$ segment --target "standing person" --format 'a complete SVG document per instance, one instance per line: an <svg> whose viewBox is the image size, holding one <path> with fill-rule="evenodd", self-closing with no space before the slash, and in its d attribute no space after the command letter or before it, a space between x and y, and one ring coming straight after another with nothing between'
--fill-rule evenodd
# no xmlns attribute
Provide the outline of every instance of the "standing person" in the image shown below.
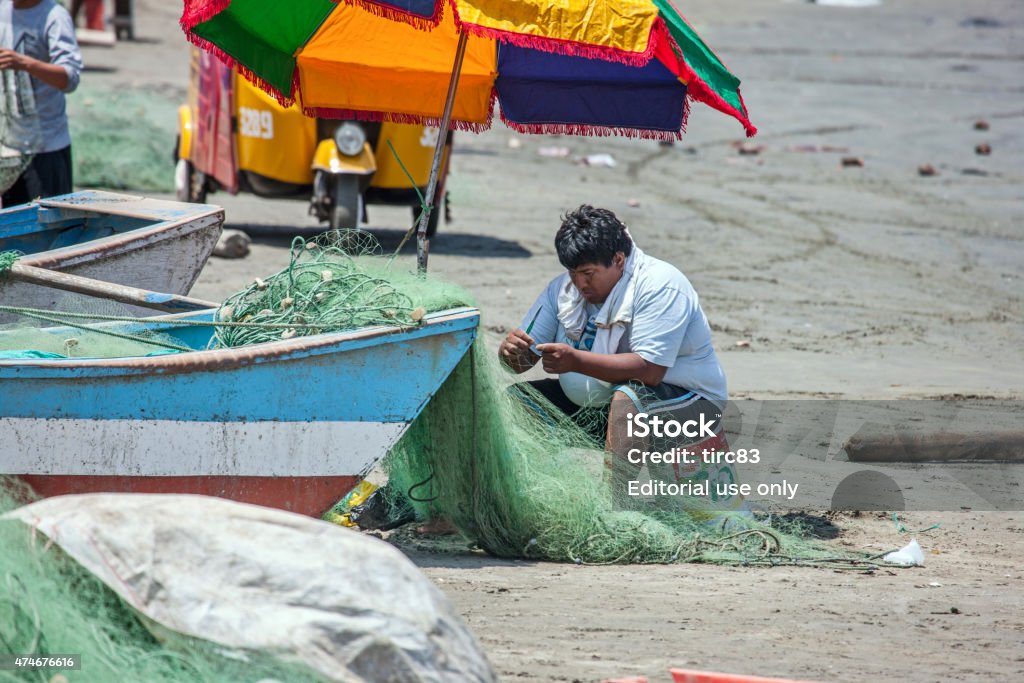
<svg viewBox="0 0 1024 683"><path fill-rule="evenodd" d="M680 420L698 419L702 413L711 418L719 415L727 397L726 379L713 348L709 324L692 284L675 266L642 253L625 227L611 211L584 205L566 215L554 241L560 264L568 271L552 279L525 316L521 327L509 333L498 349L501 361L519 374L541 362L544 370L559 377L528 383L559 410L578 419L605 443L614 470L619 474L631 471L626 457L631 448L657 446L630 435L627 425L631 415L645 413ZM711 437L704 433L677 445L718 450L726 445L719 420ZM674 478L683 479L698 472L675 467ZM594 429L593 410L588 414L583 409L596 409L603 418ZM719 472L705 469L706 476L715 477Z"/></svg>
<svg viewBox="0 0 1024 683"><path fill-rule="evenodd" d="M65 194L72 191L72 170L71 143L65 106L65 95L75 90L79 83L82 61L71 18L67 11L53 0L0 0L0 34L6 37L0 48L0 70L25 71L31 76L43 142L31 163L9 190L3 194L2 203L4 207L28 202L36 198Z"/></svg>

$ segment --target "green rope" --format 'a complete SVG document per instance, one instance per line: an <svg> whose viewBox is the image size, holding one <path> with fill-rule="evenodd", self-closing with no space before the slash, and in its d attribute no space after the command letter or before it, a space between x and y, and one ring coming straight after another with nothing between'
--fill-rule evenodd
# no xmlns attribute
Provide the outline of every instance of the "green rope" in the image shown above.
<svg viewBox="0 0 1024 683"><path fill-rule="evenodd" d="M387 143L400 167L405 174L411 186L415 191L420 203L421 212L432 210L432 207L428 206L426 200L412 176L405 166L389 139ZM403 237L396 249L391 256L388 263L394 260L411 237L417 230L419 220L417 220Z"/></svg>
<svg viewBox="0 0 1024 683"><path fill-rule="evenodd" d="M428 207L425 199L418 186L400 158L393 146L390 139L388 139L387 144L395 157L401 169L405 174L409 181L410 185L416 193L420 202L421 210L426 210Z"/></svg>
<svg viewBox="0 0 1024 683"><path fill-rule="evenodd" d="M0 305L0 312L4 312L31 317L46 315L53 316L53 322L65 322L61 319L83 319L116 322L123 322L167 326L190 327L227 327L273 329L286 329L291 328L318 329L318 324L278 323L259 323L228 321L146 318L60 311ZM102 334L108 332L102 328L95 328L89 327L84 329ZM367 311L377 310L373 307L365 307Z"/></svg>
<svg viewBox="0 0 1024 683"><path fill-rule="evenodd" d="M0 306L0 311L17 313L30 318L62 325L85 331L103 334L114 338L181 351L194 351L192 348L160 340L95 327L62 319L53 315L48 312L14 307Z"/></svg>
<svg viewBox="0 0 1024 683"><path fill-rule="evenodd" d="M916 530L910 530L900 521L898 513L894 512L892 516L897 533L912 533L910 534L922 533L941 528L941 523L935 523L927 527Z"/></svg>

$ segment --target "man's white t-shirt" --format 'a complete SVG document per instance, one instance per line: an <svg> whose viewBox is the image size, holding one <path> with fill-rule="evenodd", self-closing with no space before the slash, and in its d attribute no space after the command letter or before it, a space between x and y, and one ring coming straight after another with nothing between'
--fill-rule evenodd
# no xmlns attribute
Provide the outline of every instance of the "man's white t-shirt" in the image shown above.
<svg viewBox="0 0 1024 683"><path fill-rule="evenodd" d="M662 382L691 390L710 400L723 402L727 400L726 380L712 345L710 328L696 292L687 278L671 264L647 256L649 264L636 275L633 320L628 324L617 349L618 353L636 353L649 362L668 368ZM590 319L580 341L570 340L557 317L558 294L570 278L567 272L552 280L531 307L524 318L521 329L525 330L537 315L530 334L537 344L558 342L589 350L593 343L594 327L593 319L601 307L588 304L587 309Z"/></svg>

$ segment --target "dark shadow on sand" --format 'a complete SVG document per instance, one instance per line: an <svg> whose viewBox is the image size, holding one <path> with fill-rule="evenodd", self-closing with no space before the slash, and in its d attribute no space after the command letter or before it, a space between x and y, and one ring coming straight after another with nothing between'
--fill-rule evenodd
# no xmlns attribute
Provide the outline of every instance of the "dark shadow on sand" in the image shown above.
<svg viewBox="0 0 1024 683"><path fill-rule="evenodd" d="M531 252L517 242L487 235L446 232L443 223L437 234L430 242L430 254L469 256L488 258L530 258ZM295 236L311 239L322 233L324 228L312 227L308 228L285 225L228 223L224 227L244 231L258 244L287 248ZM368 232L380 242L384 254L390 254L394 252L405 235L405 231L392 228L368 228ZM416 241L414 235L402 248L402 254L414 255L416 251Z"/></svg>

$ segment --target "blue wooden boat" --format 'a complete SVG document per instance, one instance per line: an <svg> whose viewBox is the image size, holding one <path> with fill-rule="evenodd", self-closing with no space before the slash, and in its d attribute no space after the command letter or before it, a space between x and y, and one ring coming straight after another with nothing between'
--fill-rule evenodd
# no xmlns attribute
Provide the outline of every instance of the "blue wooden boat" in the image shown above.
<svg viewBox="0 0 1024 683"><path fill-rule="evenodd" d="M476 309L462 308L427 315L416 328L379 327L297 338L230 349L190 351L168 355L104 359L0 360L0 473L21 476L43 496L103 491L195 493L213 495L315 515L320 514L359 481L394 444L463 357L475 338L480 315ZM169 324L155 328L189 348L204 349L213 333L210 327L175 327ZM213 309L154 318L162 322L174 319L210 321ZM137 331L138 323L107 323L122 331Z"/></svg>
<svg viewBox="0 0 1024 683"><path fill-rule="evenodd" d="M96 191L84 191L36 201L0 211L0 252L14 250L22 253L21 264L159 292L186 294L194 284L217 242L225 219L223 209L212 205L190 204ZM59 291L9 280L0 280L0 304L50 309L68 302L67 295ZM1 322L11 322L12 318L0 316Z"/></svg>

